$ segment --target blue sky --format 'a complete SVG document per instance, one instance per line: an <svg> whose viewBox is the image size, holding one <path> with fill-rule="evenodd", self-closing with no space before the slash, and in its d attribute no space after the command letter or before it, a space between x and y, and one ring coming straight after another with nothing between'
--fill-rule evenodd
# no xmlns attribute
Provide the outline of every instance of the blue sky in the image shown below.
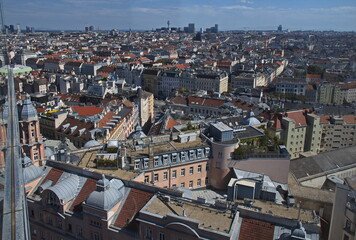
<svg viewBox="0 0 356 240"><path fill-rule="evenodd" d="M259 29L263 30L276 29L278 25L282 24L284 29L299 30L332 30L343 31L356 30L356 0L130 0L18 0L14 1L3 0L6 24L20 24L23 29L26 25L44 29L64 29L82 30L86 26L93 25L102 29L151 29L166 25L167 20L171 21L171 26L185 26L191 22L196 24L196 29L210 27L217 23L221 30L246 29Z"/></svg>

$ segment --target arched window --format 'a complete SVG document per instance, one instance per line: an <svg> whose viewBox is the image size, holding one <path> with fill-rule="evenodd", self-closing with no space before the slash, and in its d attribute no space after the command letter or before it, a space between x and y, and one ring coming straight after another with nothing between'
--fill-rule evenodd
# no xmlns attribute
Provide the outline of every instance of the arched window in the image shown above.
<svg viewBox="0 0 356 240"><path fill-rule="evenodd" d="M59 201L55 193L51 191L48 191L47 194L47 204L50 205L54 206L59 207L60 203L59 205Z"/></svg>

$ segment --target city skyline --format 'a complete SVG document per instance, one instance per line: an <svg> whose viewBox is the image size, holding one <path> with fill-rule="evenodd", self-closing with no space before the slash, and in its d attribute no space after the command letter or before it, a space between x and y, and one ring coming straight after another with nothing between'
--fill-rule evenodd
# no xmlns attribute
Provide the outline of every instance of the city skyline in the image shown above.
<svg viewBox="0 0 356 240"><path fill-rule="evenodd" d="M20 24L23 29L25 25L33 26L37 29L60 30L83 30L85 26L95 25L95 29L133 29L148 30L167 25L166 21L170 19L171 27L182 27L190 23L195 23L197 29L210 27L217 23L222 30L275 30L281 24L283 29L298 30L321 30L356 31L356 2L350 0L330 1L309 1L287 2L279 0L228 0L223 2L210 0L206 1L198 0L191 1L183 0L178 1L146 0L129 1L119 0L61 0L53 2L38 0L29 2L21 0L14 2L3 1L5 16L5 25Z"/></svg>

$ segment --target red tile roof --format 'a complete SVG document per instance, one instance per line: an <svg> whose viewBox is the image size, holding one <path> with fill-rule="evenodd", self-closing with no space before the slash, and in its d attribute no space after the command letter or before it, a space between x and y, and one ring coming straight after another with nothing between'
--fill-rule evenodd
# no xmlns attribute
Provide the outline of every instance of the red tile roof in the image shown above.
<svg viewBox="0 0 356 240"><path fill-rule="evenodd" d="M188 103L194 105L201 105L211 107L218 107L222 106L225 102L224 100L217 99L203 98L191 96L189 96L188 99Z"/></svg>
<svg viewBox="0 0 356 240"><path fill-rule="evenodd" d="M274 125L271 127L277 130L283 129L282 128L281 119L277 116L279 115L275 115L274 119L273 117L274 121Z"/></svg>
<svg viewBox="0 0 356 240"><path fill-rule="evenodd" d="M307 74L306 77L307 78L321 79L321 75L317 74Z"/></svg>
<svg viewBox="0 0 356 240"><path fill-rule="evenodd" d="M112 117L117 116L118 116L118 115L111 111L110 111L106 113L100 121L98 125L99 128L103 128L105 126L109 126L106 124L110 122L110 120L115 119Z"/></svg>
<svg viewBox="0 0 356 240"><path fill-rule="evenodd" d="M175 104L187 105L187 99L185 97L181 96L176 96L178 97L173 97L175 98L170 99L170 103L171 102Z"/></svg>
<svg viewBox="0 0 356 240"><path fill-rule="evenodd" d="M239 240L273 240L274 238L274 225L264 222L256 220L244 218L242 221L241 229L240 231Z"/></svg>
<svg viewBox="0 0 356 240"><path fill-rule="evenodd" d="M330 117L328 116L322 115L324 116L320 116L320 123L325 124L329 124L330 122Z"/></svg>
<svg viewBox="0 0 356 240"><path fill-rule="evenodd" d="M122 228L126 227L134 218L139 211L145 206L148 201L152 198L153 194L143 191L135 189L131 189L131 190L120 212L119 213L117 218L114 224L116 226Z"/></svg>
<svg viewBox="0 0 356 240"><path fill-rule="evenodd" d="M169 130L175 126L180 125L180 123L176 121L172 118L170 117L167 122L166 125L165 130Z"/></svg>
<svg viewBox="0 0 356 240"><path fill-rule="evenodd" d="M356 124L356 115L346 115L348 116L343 116L344 122L347 124Z"/></svg>
<svg viewBox="0 0 356 240"><path fill-rule="evenodd" d="M42 183L44 183L48 180L51 180L52 182L52 186L56 184L60 177L63 173L63 171L58 169L52 168L47 175L43 180Z"/></svg>
<svg viewBox="0 0 356 240"><path fill-rule="evenodd" d="M78 115L83 116L91 116L102 113L104 109L103 107L89 106L83 106L85 107L77 106L73 106L75 107L71 107L71 110L78 113Z"/></svg>
<svg viewBox="0 0 356 240"><path fill-rule="evenodd" d="M97 180L89 178L88 178L77 196L74 201L70 208L71 211L81 212L82 210L82 204L93 191L96 190L96 186Z"/></svg>
<svg viewBox="0 0 356 240"><path fill-rule="evenodd" d="M37 112L37 113L41 113L45 112L46 108L36 108Z"/></svg>
<svg viewBox="0 0 356 240"><path fill-rule="evenodd" d="M287 117L292 119L296 122L295 125L296 127L301 126L307 126L306 118L304 114L305 110L299 110L297 111L287 112L286 115Z"/></svg>
<svg viewBox="0 0 356 240"><path fill-rule="evenodd" d="M134 105L131 101L127 100L125 100L122 102L126 107L130 107L130 108L134 107Z"/></svg>

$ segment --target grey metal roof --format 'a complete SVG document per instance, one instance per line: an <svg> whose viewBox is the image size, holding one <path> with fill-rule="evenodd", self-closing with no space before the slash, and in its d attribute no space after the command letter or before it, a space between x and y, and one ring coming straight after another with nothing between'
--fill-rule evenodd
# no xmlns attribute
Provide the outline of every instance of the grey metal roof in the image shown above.
<svg viewBox="0 0 356 240"><path fill-rule="evenodd" d="M80 185L80 177L77 175L64 173L59 180L56 185L53 186L47 189L53 191L57 196L61 204L63 205L75 197L77 192Z"/></svg>
<svg viewBox="0 0 356 240"><path fill-rule="evenodd" d="M340 168L349 166L356 163L356 146L349 147L343 148L332 151L320 153L317 155L305 158L296 159L290 162L290 171L294 174L297 179L299 179L310 176L323 173L329 171L336 171Z"/></svg>
<svg viewBox="0 0 356 240"><path fill-rule="evenodd" d="M94 140L92 140L88 141L87 143L85 143L84 147L87 148L91 147L100 146L101 145L98 141Z"/></svg>
<svg viewBox="0 0 356 240"><path fill-rule="evenodd" d="M135 132L131 133L128 137L128 139L138 139L143 138L148 136L142 131L142 127L138 125L137 125L135 129Z"/></svg>
<svg viewBox="0 0 356 240"><path fill-rule="evenodd" d="M236 136L241 140L254 138L259 137L261 137L265 135L262 131L252 126L240 126L242 127L237 127L234 129L235 131Z"/></svg>
<svg viewBox="0 0 356 240"><path fill-rule="evenodd" d="M45 147L45 155L48 159L49 158L54 155L54 153L50 147Z"/></svg>
<svg viewBox="0 0 356 240"><path fill-rule="evenodd" d="M103 179L98 181L97 186L97 190L93 191L89 196L86 201L86 205L103 210L109 210L113 207L119 202L123 199L125 193L125 189L124 185L122 181L117 179L113 179L110 181L106 180L108 179L103 180Z"/></svg>
<svg viewBox="0 0 356 240"><path fill-rule="evenodd" d="M24 154L23 161L23 177L25 184L27 184L42 176L44 173L43 169L42 168L38 166L34 166L31 159L25 155Z"/></svg>
<svg viewBox="0 0 356 240"><path fill-rule="evenodd" d="M35 118L35 119L39 118L37 116L37 112L31 101L29 97L25 97L27 98L24 100L22 105L20 109L20 114L19 116L20 120L26 120L24 121L31 119Z"/></svg>
<svg viewBox="0 0 356 240"><path fill-rule="evenodd" d="M258 125L262 123L256 118L255 117L255 116L253 111L250 111L246 117L242 120L242 124L247 125Z"/></svg>

